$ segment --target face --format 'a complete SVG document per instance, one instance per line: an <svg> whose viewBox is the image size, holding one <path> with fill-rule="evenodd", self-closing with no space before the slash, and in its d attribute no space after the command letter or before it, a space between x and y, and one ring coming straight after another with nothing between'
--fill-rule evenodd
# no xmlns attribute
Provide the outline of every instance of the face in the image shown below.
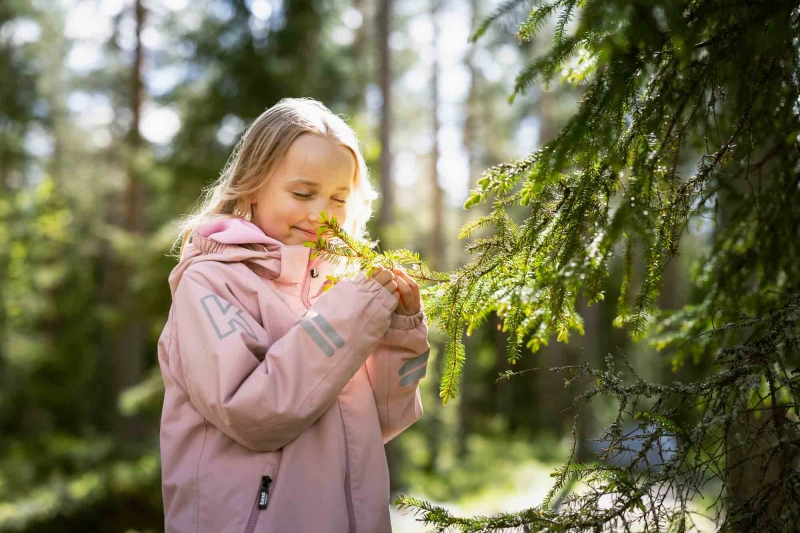
<svg viewBox="0 0 800 533"><path fill-rule="evenodd" d="M344 224L346 217L346 203L350 200L356 168L356 161L349 149L332 139L311 134L303 134L294 141L270 178L251 200L253 211L253 222L269 236L287 245L296 245L316 240L316 230L321 223L320 211L325 211L330 216L335 216L340 224Z"/></svg>

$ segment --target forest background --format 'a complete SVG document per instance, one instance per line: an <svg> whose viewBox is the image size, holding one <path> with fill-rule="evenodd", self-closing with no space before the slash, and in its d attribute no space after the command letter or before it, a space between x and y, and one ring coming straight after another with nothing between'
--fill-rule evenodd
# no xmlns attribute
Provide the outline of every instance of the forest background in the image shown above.
<svg viewBox="0 0 800 533"><path fill-rule="evenodd" d="M373 182L381 194L369 230L383 249L405 248L419 253L429 266L440 271L455 269L470 260L460 233L463 224L489 212L488 204L462 209L484 170L506 161L524 158L557 136L584 98L587 85L579 74L589 56L576 54L571 68L553 74L553 84L534 84L510 103L516 77L530 59L548 49L554 20L543 19L544 30L525 43L502 25L472 44L467 40L484 18L501 6L485 0L412 1L408 0L163 0L11 0L0 5L0 418L0 531L162 531L158 426L163 389L155 349L171 302L165 278L176 262L169 254L181 215L189 212L203 189L218 176L245 124L283 97L312 96L347 117L361 138ZM574 400L588 385L544 369L548 367L628 361L640 376L651 382L690 382L708 374L713 361L699 352L690 357L658 352L653 343L635 342L617 317L621 286L634 295L646 279L630 273L630 257L642 258L643 250L633 245L611 256L604 299L589 306L585 297L576 302L583 335L549 335L541 345L526 346L515 365L507 357L508 328L494 315L464 339L466 351L459 393L443 407L440 393L446 336L433 328L431 370L423 383L424 418L387 446L394 495L408 494L465 514L516 511L541 504L554 481L549 475L574 451L576 461L590 461L605 443L592 437L613 420L618 406L610 397L586 404L577 418ZM715 223L699 220L681 238L681 253L665 263L657 303L662 311L678 310L704 297L696 279L697 261L710 250ZM424 530L411 514L392 511L398 533ZM714 502L714 482L691 503L697 511ZM537 368L508 379L497 379L511 371ZM694 519L698 528L709 527L700 514Z"/></svg>

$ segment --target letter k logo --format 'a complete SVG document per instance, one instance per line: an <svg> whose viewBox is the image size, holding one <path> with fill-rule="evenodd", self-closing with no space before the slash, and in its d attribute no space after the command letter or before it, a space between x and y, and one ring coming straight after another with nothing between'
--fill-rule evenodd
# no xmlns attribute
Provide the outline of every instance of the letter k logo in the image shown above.
<svg viewBox="0 0 800 533"><path fill-rule="evenodd" d="M255 333L247 323L243 316L243 311L223 300L214 294L210 294L201 298L201 303L205 312L211 323L219 339L223 339L233 333L237 328L246 334L254 340L257 340ZM225 331L219 326L223 325Z"/></svg>

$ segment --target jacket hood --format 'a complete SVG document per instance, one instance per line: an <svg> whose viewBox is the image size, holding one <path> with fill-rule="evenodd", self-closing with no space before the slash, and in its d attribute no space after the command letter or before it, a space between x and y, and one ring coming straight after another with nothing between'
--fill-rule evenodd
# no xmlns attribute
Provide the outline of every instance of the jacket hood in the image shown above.
<svg viewBox="0 0 800 533"><path fill-rule="evenodd" d="M170 288L173 298L184 272L193 264L204 261L231 262L243 262L258 275L282 284L293 285L302 282L307 271L317 267L323 275L330 275L338 268L335 264L320 258L310 259L312 249L301 245L286 245L268 236L255 224L237 217L215 219L200 225L192 233L179 263L172 271L169 277Z"/></svg>

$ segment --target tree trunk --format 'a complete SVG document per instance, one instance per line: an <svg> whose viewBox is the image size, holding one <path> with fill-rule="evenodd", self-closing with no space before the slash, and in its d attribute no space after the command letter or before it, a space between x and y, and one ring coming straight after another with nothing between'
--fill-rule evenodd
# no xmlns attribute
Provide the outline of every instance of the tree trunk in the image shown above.
<svg viewBox="0 0 800 533"><path fill-rule="evenodd" d="M353 64L354 68L352 72L351 79L353 86L363 89L375 80L375 73L376 65L380 63L380 48L376 55L372 56L373 50L376 46L376 37L373 32L377 23L376 3L366 0L352 0L353 8L361 14L361 25L355 30L352 48L352 56L350 60ZM355 114L364 108L366 99L366 93L362 90L352 98L348 98L348 106L351 114Z"/></svg>
<svg viewBox="0 0 800 533"><path fill-rule="evenodd" d="M439 33L436 18L438 10L438 0L432 0L430 15L433 22L434 32L432 48L431 109L433 143L430 156L430 170L432 225L429 241L429 248L428 255L430 259L430 263L435 270L443 270L447 267L446 248L444 242L443 218L444 200L444 194L439 184L437 165L439 157L438 135L440 127L438 115L438 98L439 94L438 79L438 70L439 66L437 41ZM436 401L428 410L427 435L429 458L426 468L429 472L435 471L438 461L440 444L442 437L443 421L442 412L443 406L437 394ZM442 378L445 358L444 350L446 345L440 341L434 341L432 348L436 355L433 361L433 378L437 391Z"/></svg>
<svg viewBox="0 0 800 533"><path fill-rule="evenodd" d="M535 394L539 405L536 423L544 429L551 431L559 438L570 431L573 420L569 417L563 416L551 416L550 413L562 413L569 409L572 404L574 391L564 388L563 374L550 372L548 368L556 366L564 366L575 362L575 349L556 341L556 336L552 334L549 344L541 349L535 354L536 362L535 366L542 369L536 373L534 380ZM536 106L536 113L539 119L539 138L537 149L553 139L558 133L556 121L552 111L555 107L554 96L551 92L540 90Z"/></svg>
<svg viewBox="0 0 800 533"><path fill-rule="evenodd" d="M607 345L604 338L601 320L601 308L599 302L589 307L585 298L579 304L578 311L584 321L584 336L577 338L576 343L581 349L576 360L572 360L569 364L579 364L586 360L590 366L595 367L602 360ZM594 428L592 423L593 419L591 405L587 405L581 413L577 421L579 439L576 454L578 462L590 462L593 456L588 444L593 435ZM573 394L581 393L585 390L577 391L573 388Z"/></svg>
<svg viewBox="0 0 800 533"><path fill-rule="evenodd" d="M387 246L383 238L385 230L394 220L392 179L391 172L392 155L391 150L391 113L392 109L391 92L392 77L389 38L391 32L392 12L392 0L380 0L376 14L376 24L379 52L378 63L382 102L379 137L381 149L380 156L380 188L382 197L377 236L383 247ZM397 493L404 487L403 472L405 457L401 443L397 438L386 445L385 449L390 477L390 493ZM363 49L367 34L365 22L357 33L355 44L356 50ZM367 5L366 0L358 0L357 7L362 14L366 15Z"/></svg>
<svg viewBox="0 0 800 533"><path fill-rule="evenodd" d="M472 190L475 186L481 170L478 159L475 154L476 150L475 128L477 123L477 72L473 61L474 47L470 47L465 57L464 62L470 74L470 83L466 100L466 116L463 133L463 143L468 156L469 180L468 189ZM463 385L460 390L460 400L458 408L457 458L461 461L466 459L469 451L468 446L469 437L472 431L473 407L470 396L472 379L472 370L475 362L473 357L467 357L464 364L462 378ZM478 10L479 12L478 0L470 0L469 4L471 12L471 28L475 28L479 21ZM467 211L461 210L461 225L467 223L474 213Z"/></svg>
<svg viewBox="0 0 800 533"><path fill-rule="evenodd" d="M394 198L391 171L392 160L391 143L392 96L391 89L392 77L389 39L391 32L392 0L380 0L377 23L380 52L380 83L382 99L380 134L380 144L381 148L380 157L382 206L379 216L379 226L382 231L395 220L393 208Z"/></svg>
<svg viewBox="0 0 800 533"><path fill-rule="evenodd" d="M117 258L113 274L116 279L112 285L120 288L115 303L127 318L123 320L114 344L116 348L112 356L112 396L116 402L124 390L140 382L144 374L144 360L145 326L132 304L136 297L127 277L130 270L127 266L125 258ZM124 229L135 237L141 237L145 232L144 197L144 181L139 172L136 161L143 144L139 128L144 97L143 72L143 57L144 53L141 34L144 27L147 13L142 0L135 0L134 5L136 24L136 46L131 81L131 100L132 122L127 141L132 154L128 159L128 183L125 195ZM131 442L142 437L146 428L144 421L137 416L127 417L117 412L114 422L115 429L124 441Z"/></svg>

